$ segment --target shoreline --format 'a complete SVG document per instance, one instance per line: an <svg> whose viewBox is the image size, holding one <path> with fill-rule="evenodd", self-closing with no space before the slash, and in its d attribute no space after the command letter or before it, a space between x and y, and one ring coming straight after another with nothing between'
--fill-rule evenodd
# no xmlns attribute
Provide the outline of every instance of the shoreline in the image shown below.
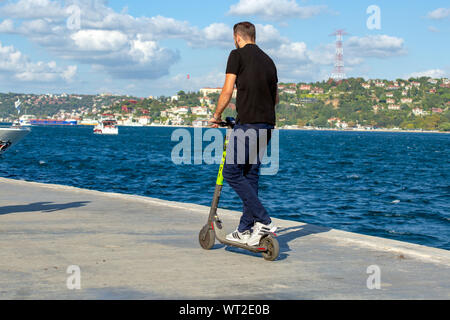
<svg viewBox="0 0 450 320"><path fill-rule="evenodd" d="M393 132L416 133L440 133L449 134L450 132L433 130L419 130L391 129L385 128L366 130L368 129L349 129L327 128L308 128L304 127L300 128L283 128L275 127L275 129L282 130L288 130L311 131L328 131L351 132ZM210 128L210 127L186 125L162 125L156 124L154 125L133 126L119 125L117 126L121 127L164 127L185 128Z"/></svg>
<svg viewBox="0 0 450 320"><path fill-rule="evenodd" d="M326 128L304 128L306 127L298 128L283 128L275 127L275 129L282 130L287 130L310 131L328 131L351 132L392 132L415 133L439 133L450 134L450 132L443 131L417 130L413 130L397 129L399 130L385 128L375 129L370 130L362 129L348 129ZM200 127L185 125L147 125L146 127L169 127L192 128L210 128L208 127Z"/></svg>
<svg viewBox="0 0 450 320"><path fill-rule="evenodd" d="M347 129L325 128L279 128L277 129L284 130L291 130L312 131L329 131L350 132L389 132L416 133L440 133L449 134L450 132L443 131L417 130L394 129L383 128L377 129L373 129L369 130L365 129Z"/></svg>
<svg viewBox="0 0 450 320"><path fill-rule="evenodd" d="M282 130L287 130L310 131L327 131L350 132L386 132L393 133L397 132L402 133L429 133L450 134L450 131L424 130L416 130L394 129L383 128L375 129L360 129L356 128L352 129L325 128L310 128L306 127L292 128L275 127L275 129ZM138 128L151 127L161 127L184 128L210 128L210 127L186 125L171 125L154 124L150 125L116 125L119 127L134 127ZM95 126L88 124L78 124L76 125L47 125L29 126L32 127L78 127L76 126L84 127ZM3 122L5 123L0 123L0 127L3 126L8 126L12 123L7 123Z"/></svg>

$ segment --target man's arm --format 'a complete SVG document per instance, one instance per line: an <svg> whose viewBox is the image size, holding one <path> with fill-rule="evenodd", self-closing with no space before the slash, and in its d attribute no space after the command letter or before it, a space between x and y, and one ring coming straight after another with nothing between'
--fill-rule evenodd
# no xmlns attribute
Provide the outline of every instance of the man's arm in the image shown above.
<svg viewBox="0 0 450 320"><path fill-rule="evenodd" d="M275 106L279 104L279 98L278 87L276 90L276 93Z"/></svg>
<svg viewBox="0 0 450 320"><path fill-rule="evenodd" d="M233 92L236 79L236 75L235 74L228 73L226 76L225 83L223 87L218 101L216 110L213 116L213 119L210 120L210 122L215 123L217 123L221 121L221 115L230 102Z"/></svg>

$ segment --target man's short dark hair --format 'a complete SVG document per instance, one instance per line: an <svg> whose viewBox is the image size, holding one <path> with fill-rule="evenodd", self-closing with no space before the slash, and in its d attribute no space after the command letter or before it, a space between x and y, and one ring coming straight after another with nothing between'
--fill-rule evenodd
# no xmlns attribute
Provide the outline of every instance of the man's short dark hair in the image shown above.
<svg viewBox="0 0 450 320"><path fill-rule="evenodd" d="M238 34L246 40L255 41L256 37L256 31L255 27L252 23L248 22L242 22L235 24L233 29L235 35Z"/></svg>

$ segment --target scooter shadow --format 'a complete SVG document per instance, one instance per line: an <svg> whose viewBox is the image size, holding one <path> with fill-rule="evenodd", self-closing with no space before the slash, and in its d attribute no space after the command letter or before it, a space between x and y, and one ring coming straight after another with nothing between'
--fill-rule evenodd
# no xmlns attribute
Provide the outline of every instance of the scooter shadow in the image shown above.
<svg viewBox="0 0 450 320"><path fill-rule="evenodd" d="M289 246L289 242L293 240L313 234L321 233L330 231L332 228L315 225L309 224L305 224L305 225L286 228L280 228L276 235L278 235L277 239L280 245L280 254L278 260L282 260L286 259L289 255L287 252L291 251L291 248Z"/></svg>
<svg viewBox="0 0 450 320"><path fill-rule="evenodd" d="M278 240L280 247L280 254L276 261L280 261L285 259L289 256L288 252L292 250L289 246L289 242L295 239L307 236L311 234L315 234L330 231L332 228L308 224L305 225L286 228L281 228L276 232L277 236L276 239ZM261 257L261 253L256 253L243 249L235 247L222 244L215 244L212 249L219 249L225 247L225 250L230 252L243 254L256 257Z"/></svg>

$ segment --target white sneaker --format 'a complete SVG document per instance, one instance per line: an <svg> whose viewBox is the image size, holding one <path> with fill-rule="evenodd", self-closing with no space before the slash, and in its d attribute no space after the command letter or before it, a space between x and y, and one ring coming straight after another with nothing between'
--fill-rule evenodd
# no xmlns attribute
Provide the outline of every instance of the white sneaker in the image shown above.
<svg viewBox="0 0 450 320"><path fill-rule="evenodd" d="M251 235L251 234L250 230L247 230L241 233L236 229L235 231L231 233L226 236L226 240L246 244L249 239Z"/></svg>
<svg viewBox="0 0 450 320"><path fill-rule="evenodd" d="M253 231L247 243L250 246L255 246L259 245L260 240L262 236L268 233L272 233L276 231L277 227L271 222L270 224L266 225L263 224L259 222L256 222L253 228Z"/></svg>

